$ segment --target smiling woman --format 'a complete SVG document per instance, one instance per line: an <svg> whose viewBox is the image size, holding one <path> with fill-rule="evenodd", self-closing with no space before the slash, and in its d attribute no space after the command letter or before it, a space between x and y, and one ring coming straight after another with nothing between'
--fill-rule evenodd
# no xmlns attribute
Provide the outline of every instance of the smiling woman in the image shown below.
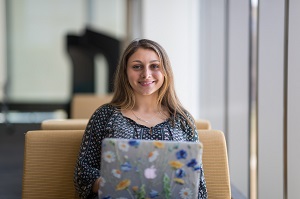
<svg viewBox="0 0 300 199"><path fill-rule="evenodd" d="M117 37L122 41L140 37L151 37L165 46L173 62L174 75L178 74L181 83L177 85L177 91L183 104L198 118L200 113L198 102L199 89L197 89L199 61L199 44L198 40L199 26L199 0L194 0L185 2L178 0L154 1L146 1L92 0L88 1L76 0L60 0L59 4L51 0L38 1L26 0L11 0L7 1L0 1L3 5L1 15L7 17L7 26L1 29L0 38L7 32L7 46L2 47L3 53L8 53L9 85L7 96L9 110L34 111L38 107L38 111L42 110L51 111L58 109L57 103L64 105L70 96L68 80L71 76L69 69L70 64L65 52L63 36L68 31L77 34L84 27L88 26ZM101 61L97 62L98 71L94 74L97 79L96 85L100 85L100 94L105 77ZM4 84L1 80L5 80L7 76L0 72L0 85L0 94ZM22 186L13 186L5 181L8 187L13 187L19 194ZM161 135L164 139L171 138L172 134ZM182 65L188 66L190 70L182 70ZM10 192L6 188L4 193L15 194L15 191ZM39 72L39 75L32 75L32 71ZM9 182L19 181L19 179L10 179ZM161 112L154 117L162 117ZM127 2L135 5L128 7ZM126 12L129 7L132 12ZM59 106L59 109L64 109L64 106ZM72 9L66 12L71 5ZM166 11L165 7L170 8ZM135 23L137 19L139 23Z"/></svg>
<svg viewBox="0 0 300 199"><path fill-rule="evenodd" d="M186 141L195 142L199 142L194 120L192 116L181 104L177 97L174 86L174 81L171 64L167 54L161 45L151 40L145 39L132 41L125 50L120 60L115 76L113 97L110 103L104 105L98 108L91 117L84 134L74 176L75 187L82 198L92 198L97 197L101 180L100 172L101 164L101 148L103 139L107 138L161 140L173 140L179 142ZM200 173L198 198L203 199L207 197L206 183L201 163L197 168ZM173 168L180 169L183 165L178 162L174 161L170 163ZM154 151L147 159L151 162L157 158L158 154ZM106 161L112 161L112 155L104 153L102 158ZM127 161L121 165L121 169L126 170L132 167ZM120 188L127 188L131 182L124 181L120 184ZM151 178L154 167L145 173ZM157 148L164 148L159 142L153 142ZM194 166L194 162L190 162L188 166ZM126 150L122 146L121 150ZM179 184L181 179L177 179Z"/></svg>

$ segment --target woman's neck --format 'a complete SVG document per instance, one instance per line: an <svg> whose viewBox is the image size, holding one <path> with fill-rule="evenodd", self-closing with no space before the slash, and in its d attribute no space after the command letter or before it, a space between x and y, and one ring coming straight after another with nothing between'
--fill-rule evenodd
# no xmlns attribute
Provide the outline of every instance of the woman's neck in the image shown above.
<svg viewBox="0 0 300 199"><path fill-rule="evenodd" d="M169 114L164 107L160 106L157 102L157 96L153 95L136 95L135 98L135 105L132 109L122 110L122 114L127 117L132 119L133 120L137 123L144 125L150 128L164 121L171 116Z"/></svg>
<svg viewBox="0 0 300 199"><path fill-rule="evenodd" d="M143 96L137 95L135 99L135 107L134 105L133 110L146 113L156 112L161 111L157 101L157 97L155 96Z"/></svg>

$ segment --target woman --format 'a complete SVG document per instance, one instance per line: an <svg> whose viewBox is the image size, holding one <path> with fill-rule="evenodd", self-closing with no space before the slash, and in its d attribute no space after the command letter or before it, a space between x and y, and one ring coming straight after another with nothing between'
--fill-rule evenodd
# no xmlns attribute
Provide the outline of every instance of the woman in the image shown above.
<svg viewBox="0 0 300 199"><path fill-rule="evenodd" d="M79 155L77 164L75 169L74 182L77 190L81 198L96 198L100 181L100 176L101 144L102 140L107 137L133 139L168 140L198 142L198 136L192 116L180 103L176 95L174 87L173 76L170 62L165 50L158 43L145 39L132 41L124 52L122 56L118 67L116 73L114 85L114 95L111 102L98 108L91 117L84 134ZM207 198L206 184L201 166L201 173L199 191L199 198Z"/></svg>

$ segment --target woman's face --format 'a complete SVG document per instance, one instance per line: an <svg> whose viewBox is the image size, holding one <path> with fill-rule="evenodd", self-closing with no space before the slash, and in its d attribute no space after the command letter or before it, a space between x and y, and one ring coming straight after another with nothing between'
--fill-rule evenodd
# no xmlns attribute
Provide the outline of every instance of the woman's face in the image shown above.
<svg viewBox="0 0 300 199"><path fill-rule="evenodd" d="M159 89L162 85L164 81L164 77L161 63L159 58L156 52L150 49L139 48L136 52L129 57L127 64L127 74L129 82L135 93L141 95L146 95L157 94Z"/></svg>

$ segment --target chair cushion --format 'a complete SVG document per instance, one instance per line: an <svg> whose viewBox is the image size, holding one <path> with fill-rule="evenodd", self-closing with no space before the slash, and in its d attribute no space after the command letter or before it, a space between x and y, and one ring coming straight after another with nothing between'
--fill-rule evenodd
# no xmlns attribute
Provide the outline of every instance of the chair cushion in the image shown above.
<svg viewBox="0 0 300 199"><path fill-rule="evenodd" d="M23 184L22 199L39 199L41 198L46 199L50 199L78 198L74 187L73 180L74 169L78 154L83 134L83 130L74 130L62 131L56 130L58 131L30 131L26 133L25 138L24 168L23 175Z"/></svg>

